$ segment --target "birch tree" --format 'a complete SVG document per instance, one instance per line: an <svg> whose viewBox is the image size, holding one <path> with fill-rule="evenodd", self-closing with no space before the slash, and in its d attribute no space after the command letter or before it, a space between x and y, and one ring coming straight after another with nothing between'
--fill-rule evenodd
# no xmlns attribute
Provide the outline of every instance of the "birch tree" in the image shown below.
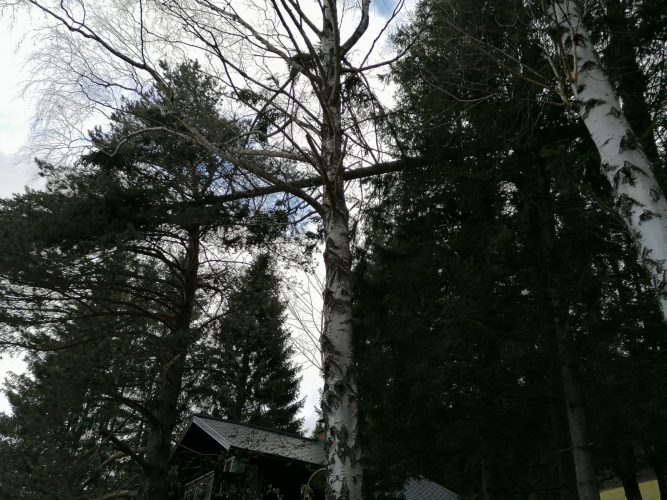
<svg viewBox="0 0 667 500"><path fill-rule="evenodd" d="M367 73L381 66L367 53L356 53L371 21L370 0L362 0L357 7L333 0L309 4L295 0L275 0L241 5L225 1L198 0L102 4L91 0L71 3L28 0L21 2L46 15L48 49L34 57L40 65L40 79L50 91L45 102L51 112L72 96L89 107L113 106L114 98L144 85L153 85L167 96L171 93L158 60L194 55L205 64L205 69L224 86L224 93L233 99L231 106L248 126L236 140L225 140L183 119L180 125L186 130L176 132L158 121L150 130L183 135L237 168L251 184L251 189L234 196L252 196L263 189L284 191L303 201L321 221L326 277L323 312L324 326L320 341L323 355L324 387L322 404L326 423L326 450L328 466L327 499L361 499L362 467L358 427L357 393L352 346L350 215L343 179L351 167L361 167L368 161L374 168L383 161L379 136L367 139L370 119L386 116L386 111L370 90ZM240 138L255 145L249 150L237 147ZM314 177L322 192L308 188ZM368 44L372 50L380 37ZM391 18L403 5L400 1ZM172 100L166 107L178 106Z"/></svg>
<svg viewBox="0 0 667 500"><path fill-rule="evenodd" d="M667 215L667 201L654 173L652 164L624 114L617 94L599 60L579 7L574 0L550 2L548 10L553 31L554 57L547 56L558 79L558 92L565 105L580 116L600 156L602 173L610 184L616 209L624 222L637 248L640 262L650 276L659 301L663 316L667 321L667 227L664 220ZM586 425L576 405L567 407L579 495L584 500L598 500L599 496L593 461L586 435Z"/></svg>
<svg viewBox="0 0 667 500"><path fill-rule="evenodd" d="M553 29L553 52L550 61L559 82L558 91L567 107L578 113L586 127L601 159L601 170L611 186L617 211L625 223L637 247L640 262L650 275L660 303L663 315L667 321L667 230L665 223L667 215L667 202L663 191L658 183L651 163L624 114L617 94L598 58L578 4L573 0L550 2L549 11Z"/></svg>

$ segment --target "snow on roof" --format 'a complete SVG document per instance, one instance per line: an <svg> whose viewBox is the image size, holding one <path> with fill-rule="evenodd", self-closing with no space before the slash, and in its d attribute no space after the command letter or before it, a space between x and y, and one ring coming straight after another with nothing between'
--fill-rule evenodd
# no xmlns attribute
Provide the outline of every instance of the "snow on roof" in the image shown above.
<svg viewBox="0 0 667 500"><path fill-rule="evenodd" d="M454 493L438 484L423 478L415 478L407 481L404 487L403 492L406 500L457 500L458 496Z"/></svg>
<svg viewBox="0 0 667 500"><path fill-rule="evenodd" d="M194 415L191 422L201 428L227 450L234 448L282 457L322 466L325 464L325 455L323 443L317 440L309 439L292 434L264 429L252 426L199 415Z"/></svg>

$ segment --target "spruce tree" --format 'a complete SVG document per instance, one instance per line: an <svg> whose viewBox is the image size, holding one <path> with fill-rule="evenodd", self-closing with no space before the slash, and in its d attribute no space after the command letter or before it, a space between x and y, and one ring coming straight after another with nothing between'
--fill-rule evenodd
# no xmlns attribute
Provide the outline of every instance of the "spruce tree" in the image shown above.
<svg viewBox="0 0 667 500"><path fill-rule="evenodd" d="M590 147L580 126L548 102L550 98L521 72L508 71L495 58L502 51L538 73L550 74L541 62L540 48L528 34L527 12L506 2L429 2L424 2L413 31L400 32L397 40L409 52L394 74L400 88L406 148L419 154L421 165L376 185L380 202L370 214L367 245L359 254L356 310L363 437L376 486L395 490L405 476L423 474L463 494L491 498L537 494L571 499L577 495L571 453L573 446L596 455L598 468L587 479L612 468L609 449L591 442L611 442L612 435L602 422L632 415L629 431L636 425L650 430L649 420L598 397L615 389L634 393L633 404L647 412L651 400L634 385L623 366L638 366L654 358L645 354L661 350L656 300L646 294L647 281L638 270L635 256L614 214ZM594 439L572 443L565 412L563 367L567 367L568 383L580 392L576 405L588 418ZM642 377L659 382L658 369L642 368ZM654 407L650 414L657 419L662 411ZM616 447L627 449L627 440Z"/></svg>
<svg viewBox="0 0 667 500"><path fill-rule="evenodd" d="M268 255L262 254L256 258L247 271L237 278L228 299L226 312L209 335L205 353L199 355L197 371L203 374L197 379L194 391L199 394L201 409L213 415L270 428L294 432L300 432L302 421L296 416L304 402L298 398L299 380L298 369L292 360L294 351L289 342L289 334L285 326L286 305L280 297L280 280Z"/></svg>

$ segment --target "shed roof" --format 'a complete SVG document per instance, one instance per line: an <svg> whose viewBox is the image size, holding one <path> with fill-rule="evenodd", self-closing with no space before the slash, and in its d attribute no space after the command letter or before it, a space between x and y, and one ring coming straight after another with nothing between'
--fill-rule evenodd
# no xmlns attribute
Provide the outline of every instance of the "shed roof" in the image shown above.
<svg viewBox="0 0 667 500"><path fill-rule="evenodd" d="M409 479L405 484L403 491L406 500L457 500L458 496L454 493L438 484L423 478Z"/></svg>
<svg viewBox="0 0 667 500"><path fill-rule="evenodd" d="M191 425L196 425L228 451L232 448L281 457L321 466L325 465L325 453L322 441L302 437L297 435L229 421L201 415L193 415ZM403 489L405 500L456 500L459 496L438 484L423 478L414 478L407 481Z"/></svg>
<svg viewBox="0 0 667 500"><path fill-rule="evenodd" d="M192 424L197 425L227 450L232 448L267 454L322 466L326 463L323 443L317 440L309 439L296 435L283 432L264 429L257 427L199 415L195 415L192 419Z"/></svg>

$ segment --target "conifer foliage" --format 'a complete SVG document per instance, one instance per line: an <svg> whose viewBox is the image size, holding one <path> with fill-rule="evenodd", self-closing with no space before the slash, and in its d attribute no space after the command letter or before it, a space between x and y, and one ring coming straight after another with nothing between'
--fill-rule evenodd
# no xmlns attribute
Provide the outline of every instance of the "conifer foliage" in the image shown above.
<svg viewBox="0 0 667 500"><path fill-rule="evenodd" d="M240 131L216 111L219 94L210 78L202 74L196 63L188 63L169 71L170 99L168 104L161 90L149 89L138 102L125 102L106 131L99 128L91 132L92 150L71 167L58 167L41 162L41 171L47 181L46 190L18 195L0 203L2 261L0 265L0 334L5 345L49 354L33 356L30 367L35 377L23 376L12 387L11 400L16 404L16 415L7 418L3 431L3 442L17 459L39 464L49 452L55 456L44 471L44 486L33 480L31 472L15 467L15 492L31 499L71 474L67 487L72 495L117 494L127 491L158 500L166 498L168 465L175 429L184 416L184 388L190 355L216 318L217 305L226 302L227 277L234 274L234 260L207 258L212 247L220 256L269 241L284 229L285 211L269 203L257 209L242 201L213 204L214 195L234 189L234 167L189 141L186 135L159 133L162 124L177 126L186 118L233 142ZM132 462L134 471L122 477L108 472L119 452L123 463ZM89 481L93 467L101 467L111 481ZM45 410L53 417L49 425L39 425L39 412ZM68 396L58 401L51 397L58 389ZM106 356L93 356L98 346L104 346ZM104 407L107 418L96 418ZM81 466L84 470L73 473L71 468ZM84 353L77 362L77 348ZM139 133L148 127L152 133ZM58 445L65 438L67 446Z"/></svg>
<svg viewBox="0 0 667 500"><path fill-rule="evenodd" d="M298 398L299 381L298 368L291 359L295 353L289 343L289 334L284 325L286 307L280 296L280 280L268 255L262 254L256 258L247 271L234 281L229 297L227 312L213 327L208 339L207 348L200 356L197 372L202 373L192 391L199 394L201 408L216 416L276 429L294 432L300 431L301 421L296 415L304 402Z"/></svg>

